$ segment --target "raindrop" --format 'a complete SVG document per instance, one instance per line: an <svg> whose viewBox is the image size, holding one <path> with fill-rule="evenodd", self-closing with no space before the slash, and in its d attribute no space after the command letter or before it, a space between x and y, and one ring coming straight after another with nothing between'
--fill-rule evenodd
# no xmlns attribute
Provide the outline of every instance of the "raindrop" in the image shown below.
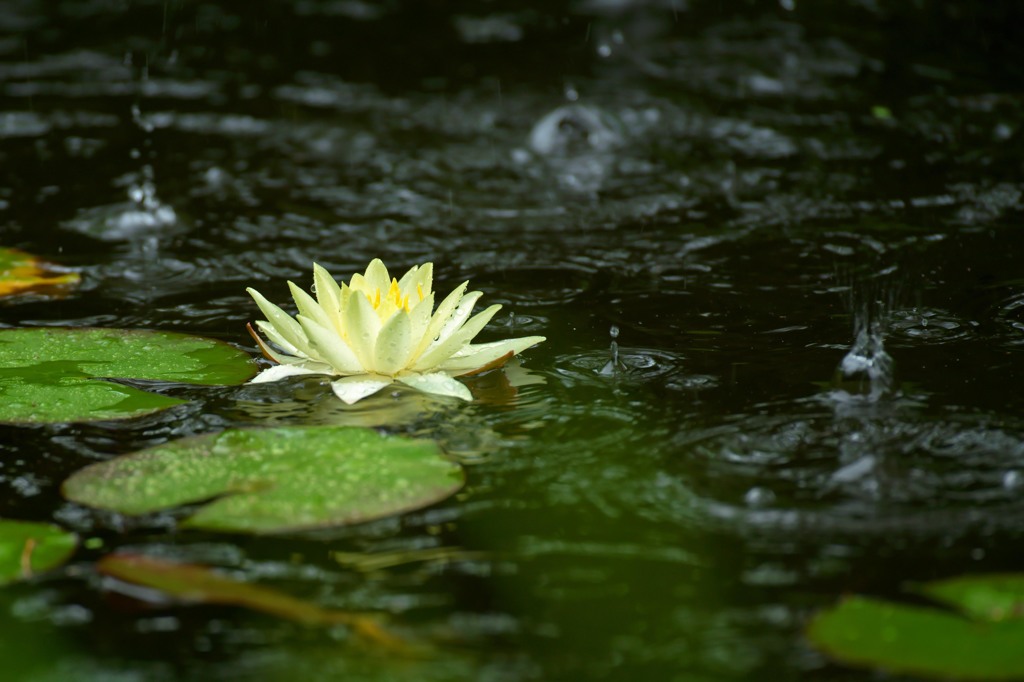
<svg viewBox="0 0 1024 682"><path fill-rule="evenodd" d="M744 500L747 506L754 508L763 508L771 505L776 499L774 492L767 488L755 486L749 489L744 496Z"/></svg>
<svg viewBox="0 0 1024 682"><path fill-rule="evenodd" d="M1007 470L1002 477L1002 485L1005 490L1015 490L1021 487L1022 483L1024 483L1024 478L1019 470Z"/></svg>

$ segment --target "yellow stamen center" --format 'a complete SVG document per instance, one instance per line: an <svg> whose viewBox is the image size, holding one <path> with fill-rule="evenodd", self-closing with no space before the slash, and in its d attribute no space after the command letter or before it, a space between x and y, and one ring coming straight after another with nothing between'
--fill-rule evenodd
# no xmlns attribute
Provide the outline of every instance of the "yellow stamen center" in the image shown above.
<svg viewBox="0 0 1024 682"><path fill-rule="evenodd" d="M397 309L401 309L407 312L411 312L410 295L403 296L397 279L393 279L387 293L382 295L381 289L377 287L372 297L368 297L375 310L379 310L383 304L388 303L392 304ZM418 286L419 295L421 301L423 298L422 288Z"/></svg>

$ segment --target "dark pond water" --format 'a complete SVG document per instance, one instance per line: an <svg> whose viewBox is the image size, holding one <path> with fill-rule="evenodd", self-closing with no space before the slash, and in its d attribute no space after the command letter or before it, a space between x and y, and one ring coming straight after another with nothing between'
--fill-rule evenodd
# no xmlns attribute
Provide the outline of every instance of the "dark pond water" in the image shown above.
<svg viewBox="0 0 1024 682"><path fill-rule="evenodd" d="M493 374L478 380L472 406L412 397L373 401L345 410L316 379L220 389L165 389L193 402L159 415L129 422L0 430L0 517L54 521L115 547L216 565L329 607L386 612L407 635L440 643L441 656L402 662L365 652L340 630L314 630L219 606L136 611L104 591L86 550L66 572L3 592L0 643L8 679L45 680L652 680L879 679L826 661L802 637L808 616L850 592L891 596L908 582L972 572L1022 571L1024 456L1024 302L1022 194L1024 50L1013 38L1024 12L1013 2L599 0L524 4L350 0L243 3L8 0L0 4L0 239L81 271L84 286L63 300L22 299L0 306L2 326L72 325L167 329L220 338L255 352L243 326L258 315L245 286L283 302L286 279L307 283L313 259L344 277L379 256L396 270L431 259L443 291L466 279L505 307L489 336L544 334L549 340L525 356L524 369L539 380L511 399ZM176 531L171 515L132 522L61 501L59 483L80 466L185 435L263 424L357 423L434 438L468 467L468 486L457 497L418 513L326 533L250 538ZM413 552L455 546L465 555L368 572L333 561L329 553Z"/></svg>

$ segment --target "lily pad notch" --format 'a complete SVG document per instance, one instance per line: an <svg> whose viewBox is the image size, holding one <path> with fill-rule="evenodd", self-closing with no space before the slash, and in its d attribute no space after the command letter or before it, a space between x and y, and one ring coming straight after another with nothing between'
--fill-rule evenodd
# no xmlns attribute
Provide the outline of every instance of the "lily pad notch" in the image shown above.
<svg viewBox="0 0 1024 682"><path fill-rule="evenodd" d="M443 456L435 442L381 434L371 429L356 427L317 426L262 429L235 429L182 439L86 467L65 480L62 491L67 499L89 506L131 515L147 514L187 504L206 503L181 524L185 527L224 532L270 533L355 524L422 508L449 497L461 488L465 479L462 467Z"/></svg>
<svg viewBox="0 0 1024 682"><path fill-rule="evenodd" d="M222 342L173 332L91 328L26 328L0 330L0 423L54 423L122 419L145 415L186 402L105 380L106 379L148 380L207 386L240 384L255 374L257 368L247 353Z"/></svg>

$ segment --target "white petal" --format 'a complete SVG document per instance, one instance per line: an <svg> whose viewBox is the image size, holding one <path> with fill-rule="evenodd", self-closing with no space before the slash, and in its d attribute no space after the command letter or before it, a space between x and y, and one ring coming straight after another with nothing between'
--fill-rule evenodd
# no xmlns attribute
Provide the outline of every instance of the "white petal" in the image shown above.
<svg viewBox="0 0 1024 682"><path fill-rule="evenodd" d="M266 317L268 321L288 343L303 354L310 354L309 344L299 324L290 316L277 306L266 299L257 291L252 288L247 288L247 292L251 295Z"/></svg>
<svg viewBox="0 0 1024 682"><path fill-rule="evenodd" d="M306 363L302 364L288 364L276 365L264 370L254 377L249 383L261 383L277 381L285 378L291 376L315 374L331 374L331 369L327 365L323 365L319 363Z"/></svg>
<svg viewBox="0 0 1024 682"><path fill-rule="evenodd" d="M300 315L302 315L313 320L318 324L326 328L332 327L333 323L326 313L312 296L289 280L288 284Z"/></svg>
<svg viewBox="0 0 1024 682"><path fill-rule="evenodd" d="M416 356L423 353L438 337L444 325L449 319L463 297L463 293L468 286L468 282L463 282L443 300L430 320L422 339L415 352Z"/></svg>
<svg viewBox="0 0 1024 682"><path fill-rule="evenodd" d="M545 337L533 336L467 346L440 364L440 369L457 375L471 372L499 359L510 352L515 355L532 346L545 340Z"/></svg>
<svg viewBox="0 0 1024 682"><path fill-rule="evenodd" d="M328 271L318 264L314 263L314 287L318 303L332 318L336 318L341 306L341 290L338 284Z"/></svg>
<svg viewBox="0 0 1024 682"><path fill-rule="evenodd" d="M362 293L353 290L348 298L343 322L346 340L354 352L362 367L369 369L373 367L375 348L381 325L381 321L369 300Z"/></svg>
<svg viewBox="0 0 1024 682"><path fill-rule="evenodd" d="M382 296L385 295L391 283L391 278L385 265L378 257L371 261L366 270L364 276L371 287L375 288L380 290Z"/></svg>
<svg viewBox="0 0 1024 682"><path fill-rule="evenodd" d="M421 301L413 306L409 313L410 327L411 345L409 358L415 357L420 348L424 348L428 345L424 342L424 336L430 321L434 298L433 292L431 292Z"/></svg>
<svg viewBox="0 0 1024 682"><path fill-rule="evenodd" d="M339 309L340 319L340 324L344 325L346 310L353 292L351 287L344 283L342 283L340 287Z"/></svg>
<svg viewBox="0 0 1024 682"><path fill-rule="evenodd" d="M264 320L257 320L255 324L268 338L273 343L282 349L286 353L293 356L300 355L296 348L281 336L279 332L268 322Z"/></svg>
<svg viewBox="0 0 1024 682"><path fill-rule="evenodd" d="M424 298L431 292L432 280L433 264L428 262L420 266L415 266L408 271L399 281L399 285L404 295L410 295L410 307L415 306L417 302L421 300L419 295L421 292Z"/></svg>
<svg viewBox="0 0 1024 682"><path fill-rule="evenodd" d="M470 292L463 297L459 303L456 309L442 327L437 337L437 343L442 343L463 326L470 315L478 299L482 296L482 292Z"/></svg>
<svg viewBox="0 0 1024 682"><path fill-rule="evenodd" d="M299 315L297 319L321 356L334 368L336 374L357 374L365 372L354 353L340 336L333 331L325 328L303 315Z"/></svg>
<svg viewBox="0 0 1024 682"><path fill-rule="evenodd" d="M408 361L413 350L413 338L411 334L411 324L410 315L400 310L386 322L381 329L375 345L373 371L382 374L392 376L404 367Z"/></svg>
<svg viewBox="0 0 1024 682"><path fill-rule="evenodd" d="M427 374L413 374L397 377L397 380L411 387L423 392L438 395L458 398L468 401L472 401L472 395L467 387L459 381L441 373L431 373Z"/></svg>
<svg viewBox="0 0 1024 682"><path fill-rule="evenodd" d="M434 345L414 362L411 368L416 371L430 370L446 360L470 342L496 313L501 308L501 304L495 304L473 317L460 329L443 341Z"/></svg>
<svg viewBox="0 0 1024 682"><path fill-rule="evenodd" d="M365 374L354 376L346 377L332 382L331 386L336 395L347 404L352 404L379 391L393 383L391 377L381 377L376 375Z"/></svg>

